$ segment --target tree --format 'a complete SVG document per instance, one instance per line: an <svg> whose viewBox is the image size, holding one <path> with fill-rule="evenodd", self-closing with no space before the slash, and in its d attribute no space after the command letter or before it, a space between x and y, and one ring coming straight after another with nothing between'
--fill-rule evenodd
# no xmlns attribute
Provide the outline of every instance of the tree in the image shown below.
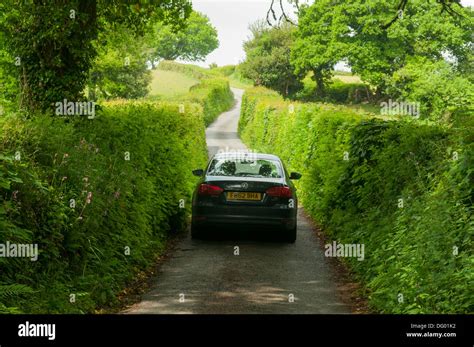
<svg viewBox="0 0 474 347"><path fill-rule="evenodd" d="M313 72L312 77L316 84L316 92L319 97L323 97L325 93L325 85L330 79L333 67L336 63L345 57L344 52L345 41L339 39L346 34L347 30L345 26L338 22L338 15L335 11L341 11L341 6L335 6L329 12L328 10L334 2L331 0L323 0L315 2L311 7L302 7L300 13L298 30L295 31L295 41L292 47L291 58L291 62L295 67L295 72L304 76L309 72Z"/></svg>
<svg viewBox="0 0 474 347"><path fill-rule="evenodd" d="M15 59L11 63L16 65L17 73L20 78L21 106L31 110L47 110L55 102L64 98L77 101L83 98L83 92L93 61L97 54L94 42L107 23L114 25L125 25L139 33L143 33L148 22L158 20L174 24L177 31L182 26L191 11L191 6L187 0L159 0L142 6L138 0L134 2L115 0L77 0L67 1L31 0L27 1L5 0L0 3L0 30L4 35L4 44L10 56Z"/></svg>
<svg viewBox="0 0 474 347"><path fill-rule="evenodd" d="M472 10L461 8L462 17L467 20L460 21L446 12L440 14L439 8L424 0L410 0L403 11L399 13L400 18L388 27L384 24L389 22L397 8L396 4L374 0L356 0L349 2L322 0L301 9L297 37L292 54L292 60L298 71L307 71L315 68L323 71L332 67L336 60L346 59L354 72L360 75L362 79L377 87L379 94L383 92L395 72L405 66L408 58L417 56L426 58L432 61L441 60L448 54L456 61L464 61L472 48L471 43L472 21L468 20L472 15Z"/></svg>
<svg viewBox="0 0 474 347"><path fill-rule="evenodd" d="M390 81L387 89L390 94L403 100L415 100L420 103L421 107L420 112L420 117L425 118L429 115L430 119L436 120L451 121L453 117L464 113L472 115L471 109L474 99L474 84L466 77L454 71L453 66L444 60L439 60L434 62L424 57L409 58L404 67L396 71Z"/></svg>
<svg viewBox="0 0 474 347"><path fill-rule="evenodd" d="M149 45L151 49L150 59L154 65L154 61L162 59L169 60L175 60L179 58L191 61L203 61L209 53L213 51L218 47L219 43L216 30L210 23L208 17L197 12L192 12L189 17L184 30L178 31L174 30L170 24L158 23L154 26L152 33L148 36Z"/></svg>
<svg viewBox="0 0 474 347"><path fill-rule="evenodd" d="M114 98L137 98L146 96L151 78L151 72L147 67L146 44L144 37L138 35L124 25L115 25L105 30L100 35L107 39L107 44L98 44L103 41L99 38L96 47L98 54L90 71L90 76L88 84L89 99L94 100L98 98L103 98L107 99Z"/></svg>
<svg viewBox="0 0 474 347"><path fill-rule="evenodd" d="M287 13L283 4L286 1L282 0L271 0L271 3L266 15L266 21L269 26L274 26L273 23L277 23L277 27L278 26L283 23L289 23L293 25L296 25L293 20L292 21ZM286 0L289 4L293 6L297 14L300 8L299 0ZM276 10L275 7L279 7ZM279 17L277 14L278 11Z"/></svg>
<svg viewBox="0 0 474 347"><path fill-rule="evenodd" d="M300 0L271 0L269 8L267 12L266 19L268 25L272 26L277 22L279 26L282 22L286 22L297 25L293 20L291 20L285 9L283 3L286 2L293 6L296 10L295 13L298 14L300 10ZM436 0L435 6L439 6L441 13L447 13L455 18L463 16L454 7L462 7L461 0ZM382 25L381 28L386 29L395 23L400 17L400 11L403 12L411 0L399 0L399 1L396 7L397 10L390 21ZM278 17L276 12L280 12ZM425 0L428 2L431 0Z"/></svg>
<svg viewBox="0 0 474 347"><path fill-rule="evenodd" d="M246 59L241 66L241 70L243 77L253 80L256 85L262 85L275 90L286 97L300 89L302 85L300 81L300 76L294 73L294 68L290 63L290 48L293 41L292 35L294 31L293 27L285 23L277 27L271 27L262 22L256 22L251 26L252 38L244 43L244 49L246 53Z"/></svg>
<svg viewBox="0 0 474 347"><path fill-rule="evenodd" d="M2 115L3 109L2 104L9 103L13 103L18 101L17 95L19 94L19 86L18 79L16 75L16 70L14 64L12 64L13 58L4 48L3 42L5 41L1 32L0 33L0 116Z"/></svg>
<svg viewBox="0 0 474 347"><path fill-rule="evenodd" d="M450 15L454 18L459 17L460 13L455 10L454 5L462 8L461 0L437 0L437 6L441 6L440 14L444 13L448 13ZM404 12L407 6L410 2L410 0L399 0L397 7L397 12L390 21L385 24L381 26L384 30L388 28L401 18L400 14Z"/></svg>

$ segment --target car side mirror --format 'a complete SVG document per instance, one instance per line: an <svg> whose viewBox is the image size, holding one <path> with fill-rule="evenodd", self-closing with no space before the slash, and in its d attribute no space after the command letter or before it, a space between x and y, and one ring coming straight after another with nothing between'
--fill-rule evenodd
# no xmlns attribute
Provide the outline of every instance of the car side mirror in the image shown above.
<svg viewBox="0 0 474 347"><path fill-rule="evenodd" d="M291 171L290 176L289 178L293 180L297 180L301 178L303 176L300 173L296 172L292 172Z"/></svg>
<svg viewBox="0 0 474 347"><path fill-rule="evenodd" d="M197 170L193 170L192 172L194 176L196 176L200 177L204 174L204 170L202 169L195 169Z"/></svg>

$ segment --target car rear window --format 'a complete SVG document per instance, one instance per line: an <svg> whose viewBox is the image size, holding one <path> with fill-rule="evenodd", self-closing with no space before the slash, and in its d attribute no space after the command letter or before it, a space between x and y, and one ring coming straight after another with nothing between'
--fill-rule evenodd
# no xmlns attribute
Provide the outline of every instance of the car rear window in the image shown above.
<svg viewBox="0 0 474 347"><path fill-rule="evenodd" d="M246 177L269 178L282 178L282 171L280 163L276 160L264 159L251 160L241 159L217 158L212 160L207 172L207 175L212 176L223 176Z"/></svg>

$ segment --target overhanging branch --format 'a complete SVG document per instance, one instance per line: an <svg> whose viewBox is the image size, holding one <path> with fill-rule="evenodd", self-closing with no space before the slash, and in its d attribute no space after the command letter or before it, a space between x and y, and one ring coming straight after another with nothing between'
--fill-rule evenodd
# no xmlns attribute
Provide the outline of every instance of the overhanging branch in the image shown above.
<svg viewBox="0 0 474 347"><path fill-rule="evenodd" d="M441 13L446 12L453 17L462 17L462 15L453 9L452 5L456 5L462 8L462 5L460 4L460 0L436 0L437 3L441 5ZM398 20L401 18L400 13L403 13L409 1L410 0L400 0L400 1L397 7L397 12L395 16L387 23L381 26L382 29L387 29L391 26Z"/></svg>

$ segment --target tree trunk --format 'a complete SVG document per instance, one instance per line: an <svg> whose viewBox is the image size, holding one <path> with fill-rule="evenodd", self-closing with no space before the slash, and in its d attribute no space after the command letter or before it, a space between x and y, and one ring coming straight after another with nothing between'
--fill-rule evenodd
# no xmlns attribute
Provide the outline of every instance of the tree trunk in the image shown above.
<svg viewBox="0 0 474 347"><path fill-rule="evenodd" d="M323 75L321 69L315 69L317 70L313 70L313 80L315 80L316 84L316 95L319 97L324 97L325 95L325 88Z"/></svg>

